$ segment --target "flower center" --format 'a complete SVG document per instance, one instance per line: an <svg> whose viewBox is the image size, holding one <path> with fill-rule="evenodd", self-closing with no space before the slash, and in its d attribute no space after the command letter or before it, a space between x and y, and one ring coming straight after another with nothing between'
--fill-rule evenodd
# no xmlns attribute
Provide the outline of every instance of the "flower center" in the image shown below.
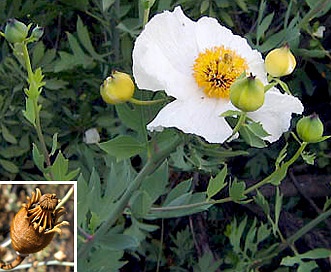
<svg viewBox="0 0 331 272"><path fill-rule="evenodd" d="M193 75L199 87L203 89L204 93L211 98L229 98L230 87L235 80L248 68L248 66L245 59L241 57L232 50L228 49L223 46L215 47L211 49L207 49L199 54L194 63L193 68Z"/></svg>

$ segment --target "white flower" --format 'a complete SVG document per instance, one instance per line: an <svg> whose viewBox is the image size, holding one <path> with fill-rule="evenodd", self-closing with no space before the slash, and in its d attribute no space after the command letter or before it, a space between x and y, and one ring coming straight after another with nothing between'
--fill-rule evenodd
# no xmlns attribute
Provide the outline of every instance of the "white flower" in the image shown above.
<svg viewBox="0 0 331 272"><path fill-rule="evenodd" d="M324 26L319 26L315 32L314 31L313 35L318 38L323 38L325 30L326 30L326 27Z"/></svg>
<svg viewBox="0 0 331 272"><path fill-rule="evenodd" d="M95 128L91 128L87 130L86 130L84 134L83 141L84 142L87 144L95 144L99 142L100 142L100 136L97 129Z"/></svg>
<svg viewBox="0 0 331 272"><path fill-rule="evenodd" d="M220 25L216 19L204 17L195 22L185 16L179 6L172 12L166 11L153 17L136 40L133 52L133 73L138 88L155 91L162 90L176 99L164 107L147 127L151 131L159 131L167 127L175 127L186 133L192 133L200 136L211 143L222 143L232 134L232 130L224 118L219 116L226 111L235 109L229 100L229 88L233 82L242 72L251 73L267 85L267 75L264 69L264 62L260 53L250 47L245 39L234 34L228 29ZM304 110L301 102L296 98L286 94L282 94L279 90L273 88L266 93L264 105L258 110L247 115L251 118L261 123L266 131L272 135L264 138L271 142L275 141L290 127L291 113L300 113Z"/></svg>

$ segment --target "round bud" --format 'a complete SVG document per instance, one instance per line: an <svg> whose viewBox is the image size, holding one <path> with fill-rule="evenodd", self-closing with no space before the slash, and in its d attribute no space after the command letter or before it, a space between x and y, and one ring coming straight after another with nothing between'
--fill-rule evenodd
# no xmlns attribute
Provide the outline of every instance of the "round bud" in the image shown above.
<svg viewBox="0 0 331 272"><path fill-rule="evenodd" d="M261 81L251 74L250 76L237 80L231 85L230 90L230 99L233 105L239 109L245 112L250 112L255 111L263 105L265 96L263 83Z"/></svg>
<svg viewBox="0 0 331 272"><path fill-rule="evenodd" d="M282 47L275 49L268 53L265 59L265 66L266 70L271 76L275 77L279 77L287 75L292 73L296 65L296 61L295 58L291 52L289 47L290 46L286 45Z"/></svg>
<svg viewBox="0 0 331 272"><path fill-rule="evenodd" d="M315 143L321 140L323 134L324 128L323 124L319 118L317 114L312 114L312 115L304 117L301 118L297 123L296 127L297 133L301 140L305 142L311 143Z"/></svg>
<svg viewBox="0 0 331 272"><path fill-rule="evenodd" d="M28 33L28 27L23 23L15 19L9 19L7 22L5 29L5 37L8 42L13 43L19 43L23 41L27 37Z"/></svg>
<svg viewBox="0 0 331 272"><path fill-rule="evenodd" d="M101 86L100 89L100 93L104 101L109 104L118 104L123 103L129 101L132 97L134 93L134 84L131 78L128 74L116 71L114 71L104 82Z"/></svg>
<svg viewBox="0 0 331 272"><path fill-rule="evenodd" d="M31 33L31 37L33 37L35 41L38 41L42 36L44 32L44 28L38 26L34 28Z"/></svg>

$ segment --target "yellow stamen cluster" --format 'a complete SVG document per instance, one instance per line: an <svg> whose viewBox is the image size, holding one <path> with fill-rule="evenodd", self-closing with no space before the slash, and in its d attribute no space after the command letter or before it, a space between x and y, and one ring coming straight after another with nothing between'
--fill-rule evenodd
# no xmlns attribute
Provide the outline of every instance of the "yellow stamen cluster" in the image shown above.
<svg viewBox="0 0 331 272"><path fill-rule="evenodd" d="M229 98L230 88L232 84L248 67L245 59L241 57L232 50L228 49L223 46L215 47L206 50L200 53L196 59L193 66L193 75L199 87L203 89L204 93L211 98Z"/></svg>

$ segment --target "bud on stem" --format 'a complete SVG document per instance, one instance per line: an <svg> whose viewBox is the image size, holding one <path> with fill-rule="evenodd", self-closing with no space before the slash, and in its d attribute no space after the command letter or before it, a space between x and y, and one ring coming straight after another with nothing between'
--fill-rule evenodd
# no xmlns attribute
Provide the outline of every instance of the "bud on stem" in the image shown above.
<svg viewBox="0 0 331 272"><path fill-rule="evenodd" d="M271 76L275 77L279 77L291 74L296 66L296 62L295 58L291 52L289 47L290 46L286 45L285 46L275 49L268 53L265 59L265 66L266 70Z"/></svg>
<svg viewBox="0 0 331 272"><path fill-rule="evenodd" d="M304 117L301 118L298 122L296 126L297 133L300 139L305 142L310 143L314 143L319 142L322 138L324 128L323 124L317 114L312 114L312 115Z"/></svg>
<svg viewBox="0 0 331 272"><path fill-rule="evenodd" d="M134 84L131 78L128 74L116 71L114 71L103 83L100 88L100 93L104 101L109 104L118 104L123 103L129 101L132 97L134 93Z"/></svg>
<svg viewBox="0 0 331 272"><path fill-rule="evenodd" d="M265 96L264 87L263 83L261 81L251 74L250 76L237 80L231 85L230 90L230 99L233 105L239 109L245 112L250 112L255 111L263 105Z"/></svg>
<svg viewBox="0 0 331 272"><path fill-rule="evenodd" d="M15 19L9 19L7 22L5 29L5 37L8 42L13 43L18 43L23 42L26 38L28 34L28 27L23 23Z"/></svg>
<svg viewBox="0 0 331 272"><path fill-rule="evenodd" d="M31 34L31 38L32 37L34 41L38 41L42 36L44 32L44 28L37 26L32 30Z"/></svg>

